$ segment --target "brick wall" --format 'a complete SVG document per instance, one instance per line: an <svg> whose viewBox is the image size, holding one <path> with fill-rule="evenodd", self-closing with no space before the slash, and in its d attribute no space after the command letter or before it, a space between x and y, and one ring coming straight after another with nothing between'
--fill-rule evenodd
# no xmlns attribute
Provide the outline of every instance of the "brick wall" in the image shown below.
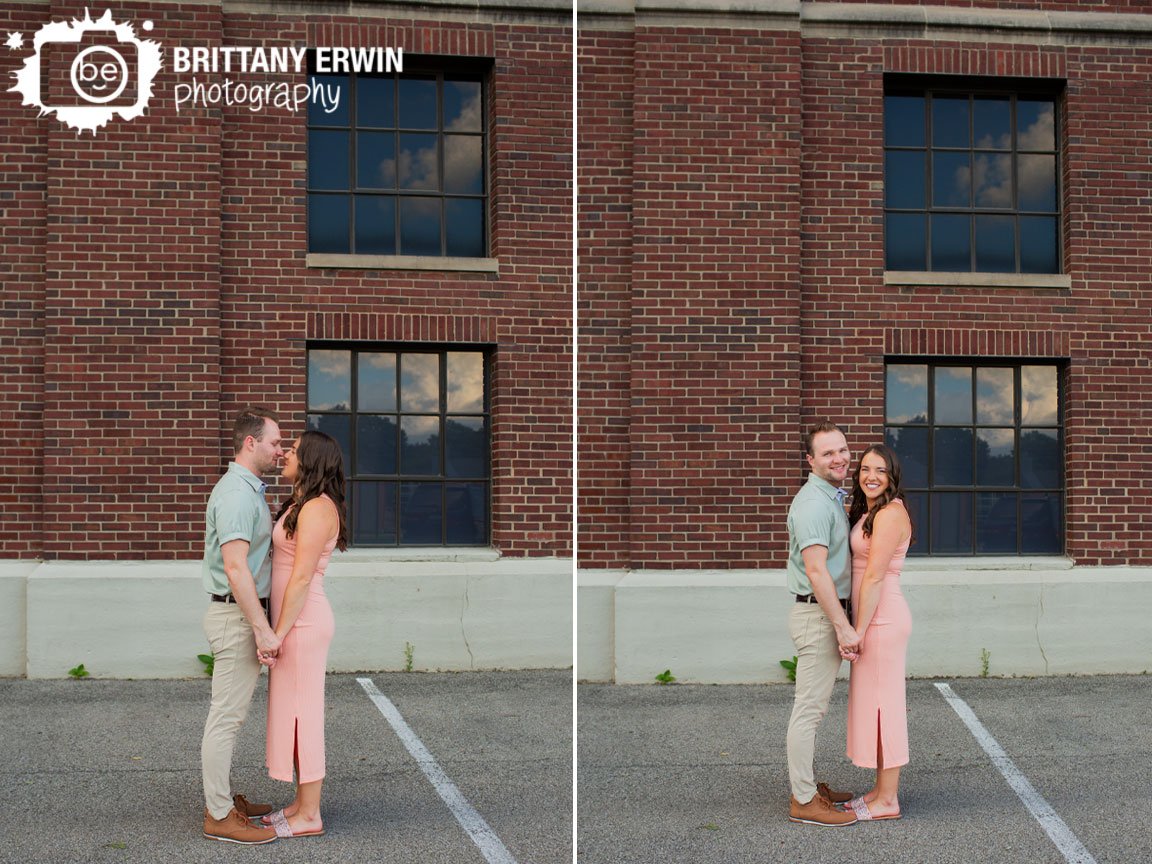
<svg viewBox="0 0 1152 864"><path fill-rule="evenodd" d="M260 401L278 411L288 437L303 430L307 340L323 336L494 344L492 541L505 555L569 555L571 546L571 33L562 14L542 23L466 23L417 17L411 9L394 18L234 14L213 4L136 3L114 9L117 20L150 20L166 54L155 97L142 117L81 136L5 94L5 175L7 240L2 260L13 281L4 296L5 409L0 421L23 457L0 514L0 539L6 556L95 559L196 558L201 553L203 501L228 460L230 419L241 404ZM499 274L331 269L306 267L305 115L238 105L174 109L169 49L177 45L401 45L407 53L494 58L490 110L492 247ZM30 36L45 22L83 14L84 4L50 4L0 10L0 27ZM5 71L13 70L26 54L4 53ZM226 75L200 75L205 83L220 82Z"/></svg>
<svg viewBox="0 0 1152 864"><path fill-rule="evenodd" d="M1139 454L1147 435L1152 367L1146 292L1152 246L1149 154L1151 39L1122 34L1056 40L982 41L977 30L931 41L897 34L830 37L826 27L790 34L763 18L707 26L700 16L651 32L640 15L632 27L582 33L590 57L608 53L621 70L582 81L581 133L619 142L610 170L582 164L582 241L581 304L581 499L612 502L612 514L582 511L582 567L780 567L784 561L786 504L806 475L797 444L802 427L825 415L844 423L855 451L882 439L885 357L1061 358L1068 363L1065 428L1068 554L1079 564L1152 563L1152 536L1137 491L1152 479ZM1065 78L1062 188L1065 264L1072 288L885 286L883 243L883 76L887 72ZM627 142L598 117L627 114L620 80L629 70L633 95L631 232L624 216ZM1054 4L1044 10L1148 12L1141 4ZM631 416L602 396L627 370ZM610 480L622 441L630 441L629 486ZM1036 3L957 3L937 5L1033 9ZM631 279L631 304L621 311L627 279ZM631 61L623 31L635 37ZM601 457L604 440L618 445Z"/></svg>

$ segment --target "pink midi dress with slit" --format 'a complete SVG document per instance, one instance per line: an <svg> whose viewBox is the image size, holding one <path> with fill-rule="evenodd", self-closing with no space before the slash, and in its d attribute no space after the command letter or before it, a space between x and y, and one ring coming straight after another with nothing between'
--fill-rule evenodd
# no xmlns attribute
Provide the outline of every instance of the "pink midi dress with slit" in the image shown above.
<svg viewBox="0 0 1152 864"><path fill-rule="evenodd" d="M894 553L881 582L879 604L866 632L860 657L851 664L847 724L847 755L856 766L869 768L902 766L909 762L905 684L906 650L911 631L911 614L900 587L900 574L911 541L905 541ZM856 615L860 609L860 592L872 539L863 535L864 516L855 524L850 535L852 558L852 607ZM878 766L878 735L883 747L883 766ZM903 507L902 502L897 499L887 505Z"/></svg>
<svg viewBox="0 0 1152 864"><path fill-rule="evenodd" d="M307 783L322 779L325 775L324 694L328 650L334 633L334 617L324 590L324 575L337 541L333 538L325 547L318 561L302 611L283 641L275 666L270 670L267 722L266 762L270 778L289 782L293 780L294 756L299 761L298 783ZM272 583L270 597L273 626L278 621L294 562L296 542L286 536L282 516L273 529Z"/></svg>

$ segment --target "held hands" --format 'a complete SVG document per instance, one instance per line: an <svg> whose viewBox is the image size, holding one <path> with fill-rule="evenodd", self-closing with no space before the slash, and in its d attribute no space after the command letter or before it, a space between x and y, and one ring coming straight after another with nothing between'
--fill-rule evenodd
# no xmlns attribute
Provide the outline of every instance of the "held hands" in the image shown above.
<svg viewBox="0 0 1152 864"><path fill-rule="evenodd" d="M274 666L283 640L269 627L255 634L257 656L260 663L270 668Z"/></svg>
<svg viewBox="0 0 1152 864"><path fill-rule="evenodd" d="M839 649L842 659L851 662L858 660L863 648L863 635L854 630L850 630L851 635L847 641L843 638L839 638Z"/></svg>

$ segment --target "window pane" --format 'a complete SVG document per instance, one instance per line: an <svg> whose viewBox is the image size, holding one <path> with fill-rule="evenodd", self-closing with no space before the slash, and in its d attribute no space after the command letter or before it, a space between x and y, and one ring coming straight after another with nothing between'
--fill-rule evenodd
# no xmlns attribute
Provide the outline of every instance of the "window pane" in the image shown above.
<svg viewBox="0 0 1152 864"><path fill-rule="evenodd" d="M931 244L932 258L932 270L943 272L969 272L971 268L971 249L970 226L971 218L967 215L950 215L935 215L931 216L932 240Z"/></svg>
<svg viewBox="0 0 1152 864"><path fill-rule="evenodd" d="M935 424L963 424L972 422L972 369L968 367L938 367L935 371Z"/></svg>
<svg viewBox="0 0 1152 864"><path fill-rule="evenodd" d="M361 127L395 128L395 78L360 77L357 81L357 125Z"/></svg>
<svg viewBox="0 0 1152 864"><path fill-rule="evenodd" d="M351 449L351 415L315 414L309 414L306 421L306 429L323 432L336 440L340 446L343 458L343 467L346 478L351 476L351 461L350 457Z"/></svg>
<svg viewBox="0 0 1152 864"><path fill-rule="evenodd" d="M931 497L932 510L931 551L935 554L969 554L973 551L972 500L972 493L934 493Z"/></svg>
<svg viewBox="0 0 1152 864"><path fill-rule="evenodd" d="M890 364L886 370L886 423L928 423L928 367L924 365L912 365Z"/></svg>
<svg viewBox="0 0 1152 864"><path fill-rule="evenodd" d="M482 194L484 190L484 177L482 157L482 138L475 136L445 135L444 139L445 155L444 154L445 170L444 192L463 194Z"/></svg>
<svg viewBox="0 0 1152 864"><path fill-rule="evenodd" d="M437 81L408 78L401 78L398 83L399 93L399 124L402 129L437 129Z"/></svg>
<svg viewBox="0 0 1152 864"><path fill-rule="evenodd" d="M976 272L1016 273L1015 230L1015 216L989 216L977 215L975 219L976 225Z"/></svg>
<svg viewBox="0 0 1152 864"><path fill-rule="evenodd" d="M1014 423L1015 389L1014 370L1010 368L976 368L977 392L977 422L981 424L994 425L1006 425Z"/></svg>
<svg viewBox="0 0 1152 864"><path fill-rule="evenodd" d="M358 379L357 386L358 410L369 412L395 411L397 407L396 390L396 355L390 352L384 353L363 352L358 355Z"/></svg>
<svg viewBox="0 0 1152 864"><path fill-rule="evenodd" d="M1062 458L1060 436L1058 430L1044 430L1031 429L1021 432L1020 449L1021 488L1056 488L1062 485Z"/></svg>
<svg viewBox="0 0 1152 864"><path fill-rule="evenodd" d="M925 153L921 151L888 151L885 155L885 207L902 209L924 209L926 205L925 190Z"/></svg>
<svg viewBox="0 0 1152 864"><path fill-rule="evenodd" d="M1019 209L1027 211L1045 211L1054 212L1057 208L1056 181L1056 166L1055 157L1050 155L1035 155L1023 154L1018 157L1019 171Z"/></svg>
<svg viewBox="0 0 1152 864"><path fill-rule="evenodd" d="M982 486L1015 486L1015 434L1013 429L982 429L977 431L976 476L976 484Z"/></svg>
<svg viewBox="0 0 1152 864"><path fill-rule="evenodd" d="M885 146L896 146L925 147L925 99L920 96L885 96L884 103Z"/></svg>
<svg viewBox="0 0 1152 864"><path fill-rule="evenodd" d="M929 551L928 542L928 493L916 492L908 492L905 497L905 504L910 516L912 527L912 541L909 547L909 554L924 554Z"/></svg>
<svg viewBox="0 0 1152 864"><path fill-rule="evenodd" d="M403 483L401 487L400 499L401 527L400 544L437 545L443 543L442 528L443 492L441 483Z"/></svg>
<svg viewBox="0 0 1152 864"><path fill-rule="evenodd" d="M1016 554L1018 549L1017 532L1017 493L979 493L976 497L976 553L1001 553Z"/></svg>
<svg viewBox="0 0 1152 864"><path fill-rule="evenodd" d="M313 130L308 132L308 178L309 188L315 190L347 190L351 189L350 133L346 131Z"/></svg>
<svg viewBox="0 0 1152 864"><path fill-rule="evenodd" d="M1055 217L1041 217L1021 216L1020 223L1021 273L1060 273L1060 264L1058 258L1057 221Z"/></svg>
<svg viewBox="0 0 1152 864"><path fill-rule="evenodd" d="M487 454L488 450L488 439L485 421L479 417L449 417L445 424L445 475L449 477L479 478L488 476Z"/></svg>
<svg viewBox="0 0 1152 864"><path fill-rule="evenodd" d="M923 271L927 269L925 228L927 223L923 215L894 214L890 213L885 215L885 247L886 253L885 268L891 271Z"/></svg>
<svg viewBox="0 0 1152 864"><path fill-rule="evenodd" d="M441 203L439 199L425 198L403 198L400 202L401 228L401 254L410 255L439 256L442 252L440 231L441 227Z"/></svg>
<svg viewBox="0 0 1152 864"><path fill-rule="evenodd" d="M446 527L446 543L451 544L483 544L487 542L487 484L477 483L449 483L445 487Z"/></svg>
<svg viewBox="0 0 1152 864"><path fill-rule="evenodd" d="M481 352L447 352L447 411L455 413L481 413L484 409L484 358Z"/></svg>
<svg viewBox="0 0 1152 864"><path fill-rule="evenodd" d="M445 201L447 255L455 257L484 257L485 245L484 202L480 199L449 199Z"/></svg>
<svg viewBox="0 0 1152 864"><path fill-rule="evenodd" d="M1041 150L1054 151L1056 138L1055 121L1055 104L1050 100L1033 100L1019 99L1017 103L1017 120L1018 148L1022 150Z"/></svg>
<svg viewBox="0 0 1152 864"><path fill-rule="evenodd" d="M1059 554L1062 550L1062 496L1057 493L1030 493L1022 496L1021 508L1022 534L1021 554Z"/></svg>
<svg viewBox="0 0 1152 864"><path fill-rule="evenodd" d="M925 428L905 428L887 429L886 440L896 453L901 463L902 483L905 488L926 488L928 484L928 452L929 430Z"/></svg>
<svg viewBox="0 0 1152 864"><path fill-rule="evenodd" d="M998 208L1011 209L1013 205L1012 161L1010 154L993 154L977 153L974 157L974 172L973 181L975 206L982 208Z"/></svg>
<svg viewBox="0 0 1152 864"><path fill-rule="evenodd" d="M971 195L972 181L970 161L970 154L966 152L961 153L934 151L932 155L933 190L932 201L934 207L971 207Z"/></svg>
<svg viewBox="0 0 1152 864"><path fill-rule="evenodd" d="M446 81L444 83L444 118L443 127L445 131L452 132L466 131L479 132L483 130L482 89L480 82L466 81Z"/></svg>
<svg viewBox="0 0 1152 864"><path fill-rule="evenodd" d="M401 410L410 413L422 412L427 413L440 411L439 384L439 356L435 354L405 353L401 355Z"/></svg>
<svg viewBox="0 0 1152 864"><path fill-rule="evenodd" d="M410 416L402 416L401 421L400 473L406 475L436 475L441 473L440 454L440 422L438 417Z"/></svg>
<svg viewBox="0 0 1152 864"><path fill-rule="evenodd" d="M973 431L969 428L956 429L940 428L934 430L933 479L935 486L972 486L974 481L973 462Z"/></svg>
<svg viewBox="0 0 1152 864"><path fill-rule="evenodd" d="M397 475L396 418L390 415L370 415L360 414L356 419L357 442L356 451L356 475Z"/></svg>
<svg viewBox="0 0 1152 864"><path fill-rule="evenodd" d="M386 189L391 190L396 188L396 144L394 132L357 132L357 169L356 186L361 189Z"/></svg>
<svg viewBox="0 0 1152 864"><path fill-rule="evenodd" d="M401 134L399 138L398 175L400 189L408 190L435 191L440 190L437 141L439 137L433 134Z"/></svg>
<svg viewBox="0 0 1152 864"><path fill-rule="evenodd" d="M309 410L330 410L349 411L351 406L351 353L345 350L310 350L308 354L308 387L307 406Z"/></svg>
<svg viewBox="0 0 1152 864"><path fill-rule="evenodd" d="M397 484L389 482L355 482L352 491L352 524L353 542L359 544L380 544L395 545L397 541L396 530L396 504Z"/></svg>
<svg viewBox="0 0 1152 864"><path fill-rule="evenodd" d="M391 255L396 254L396 242L395 219L396 198L389 196L360 196L355 197L356 217L355 240L355 253L362 254Z"/></svg>
<svg viewBox="0 0 1152 864"><path fill-rule="evenodd" d="M315 253L335 253L342 254L350 252L350 203L348 195L321 195L309 194L308 199L308 250Z"/></svg>
<svg viewBox="0 0 1152 864"><path fill-rule="evenodd" d="M316 94L318 85L327 94L339 92L339 99L334 109L332 104L334 100L328 99L327 104L319 99L308 98L308 124L312 126L349 126L349 109L351 90L348 77L341 75L309 75L309 85Z"/></svg>
<svg viewBox="0 0 1152 864"><path fill-rule="evenodd" d="M938 96L932 99L932 146L937 147L955 147L966 148L970 146L969 122L969 100L967 96Z"/></svg>
<svg viewBox="0 0 1152 864"><path fill-rule="evenodd" d="M1022 366L1021 371L1022 404L1021 409L1021 424L1026 426L1055 425L1059 424L1058 413L1058 367L1049 366Z"/></svg>
<svg viewBox="0 0 1152 864"><path fill-rule="evenodd" d="M982 97L974 100L973 107L973 120L974 146L981 149L990 149L1007 150L1011 148L1011 100L1007 98L988 98Z"/></svg>

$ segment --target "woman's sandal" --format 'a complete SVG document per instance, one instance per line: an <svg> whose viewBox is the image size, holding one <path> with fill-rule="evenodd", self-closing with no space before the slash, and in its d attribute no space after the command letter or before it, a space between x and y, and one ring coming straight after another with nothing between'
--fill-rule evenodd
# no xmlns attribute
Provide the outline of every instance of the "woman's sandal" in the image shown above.
<svg viewBox="0 0 1152 864"><path fill-rule="evenodd" d="M849 802L849 806L857 816L858 821L874 821L899 820L902 815L898 810L895 814L879 815L873 815L863 797L858 797Z"/></svg>
<svg viewBox="0 0 1152 864"><path fill-rule="evenodd" d="M271 814L271 825L275 829L277 837L281 839L321 836L325 834L323 827L310 831L294 832L291 828L282 810Z"/></svg>

